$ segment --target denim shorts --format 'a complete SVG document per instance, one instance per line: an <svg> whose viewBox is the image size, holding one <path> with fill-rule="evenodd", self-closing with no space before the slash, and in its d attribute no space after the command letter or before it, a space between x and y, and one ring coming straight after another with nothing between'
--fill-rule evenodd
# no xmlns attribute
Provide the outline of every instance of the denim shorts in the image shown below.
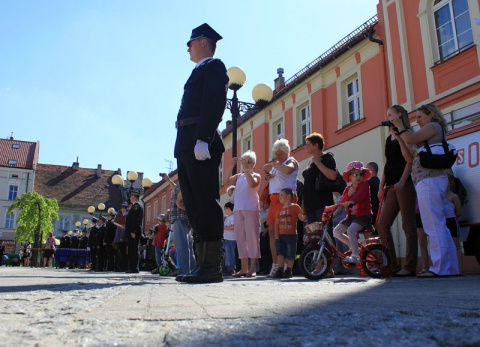
<svg viewBox="0 0 480 347"><path fill-rule="evenodd" d="M298 234L280 234L278 239L275 240L276 254L282 256L288 260L295 260L296 256Z"/></svg>

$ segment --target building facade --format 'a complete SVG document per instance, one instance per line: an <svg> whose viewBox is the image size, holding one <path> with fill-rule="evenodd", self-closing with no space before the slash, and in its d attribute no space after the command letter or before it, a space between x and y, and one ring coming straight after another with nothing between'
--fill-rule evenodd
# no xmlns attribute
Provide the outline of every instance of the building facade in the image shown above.
<svg viewBox="0 0 480 347"><path fill-rule="evenodd" d="M8 139L0 139L0 241L5 241L7 253L13 253L15 249L15 235L14 231L19 211L15 211L13 215L6 213L16 198L16 197L33 190L36 169L38 160L40 143L36 142L20 141L13 138L13 136Z"/></svg>
<svg viewBox="0 0 480 347"><path fill-rule="evenodd" d="M75 222L81 222L80 230L86 227L90 227L90 223L83 225L85 219L90 220L92 216L87 211L88 206L94 206L96 210L94 214L97 216L100 214L106 215L109 208L112 207L118 211L122 202L121 192L116 186L112 184L112 176L122 173L119 169L115 171L111 170L103 170L100 163L96 169L81 168L77 161L70 166L66 166L45 164L37 164L36 177L34 188L35 191L46 198L56 199L59 206L59 220L54 223L54 235L57 237L61 236L62 230L73 230L77 228ZM106 206L102 212L98 210L98 206L101 202Z"/></svg>

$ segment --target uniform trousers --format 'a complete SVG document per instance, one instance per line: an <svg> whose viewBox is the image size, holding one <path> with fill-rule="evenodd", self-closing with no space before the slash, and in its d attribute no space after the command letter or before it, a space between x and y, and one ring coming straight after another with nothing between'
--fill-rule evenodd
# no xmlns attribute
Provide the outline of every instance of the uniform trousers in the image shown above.
<svg viewBox="0 0 480 347"><path fill-rule="evenodd" d="M211 159L207 159L202 161L196 159L193 151L177 152L177 163L179 182L186 211L194 234L194 238L199 241L219 241L223 239L223 209L220 204L219 169L222 156L222 152L218 151L210 151Z"/></svg>
<svg viewBox="0 0 480 347"><path fill-rule="evenodd" d="M418 253L418 238L416 229L415 212L415 200L416 198L415 189L412 181L407 181L402 189L397 190L389 189L383 203L378 221L376 229L380 237L388 237L387 246L392 264L392 269L395 271L399 270L397 261L397 257L394 243L391 228L399 212L401 213L402 225L406 240L406 245L405 264L404 269L410 272L416 272Z"/></svg>
<svg viewBox="0 0 480 347"><path fill-rule="evenodd" d="M418 203L424 231L428 235L429 245L429 249L432 265L429 270L438 275L455 275L459 274L456 248L449 230L446 225L446 221L444 209L445 192L448 184L448 179L446 175L441 175L443 176L426 178L417 183L415 187L416 188Z"/></svg>
<svg viewBox="0 0 480 347"><path fill-rule="evenodd" d="M139 257L138 250L139 238L138 235L135 239L130 237L127 238L128 260L128 271L138 271L139 263Z"/></svg>
<svg viewBox="0 0 480 347"><path fill-rule="evenodd" d="M240 210L238 211L234 211L234 229L237 245L238 254L240 259L250 258L253 259L261 258L260 247L260 237L259 235L260 229L259 210L254 211Z"/></svg>

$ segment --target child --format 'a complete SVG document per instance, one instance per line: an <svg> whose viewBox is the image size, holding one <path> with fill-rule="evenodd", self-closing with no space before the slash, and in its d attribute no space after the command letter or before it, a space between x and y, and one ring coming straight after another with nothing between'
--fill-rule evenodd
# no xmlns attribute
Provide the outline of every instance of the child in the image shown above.
<svg viewBox="0 0 480 347"><path fill-rule="evenodd" d="M458 235L459 228L458 224L458 220L462 213L461 201L458 195L457 195L452 191L455 183L452 176L448 174L449 180L449 184L446 191L446 199L444 202L444 208L446 220L446 224L452 236L457 252L458 267L461 274L463 273L463 255L460 246Z"/></svg>
<svg viewBox="0 0 480 347"><path fill-rule="evenodd" d="M345 181L351 184L345 188L342 197L342 201L346 209L347 217L343 220L335 227L334 232L335 237L350 247L352 255L347 257L343 260L348 263L359 263L357 232L364 229L372 230L371 220L372 216L370 197L370 189L367 180L371 174L369 169L364 167L362 162L356 161L348 163L346 171L342 174ZM343 233L347 232L348 237Z"/></svg>
<svg viewBox="0 0 480 347"><path fill-rule="evenodd" d="M165 242L168 234L168 231L166 223L166 214L161 214L157 217L158 223L154 228L155 237L153 243L154 248L155 246L155 259L157 264L157 268L152 271L152 273L158 273L158 266L161 264L163 255Z"/></svg>
<svg viewBox="0 0 480 347"><path fill-rule="evenodd" d="M292 200L294 195L292 189L284 188L279 192L279 201L282 205L275 215L275 242L278 268L273 275L273 278L292 278L292 268L296 257L297 241L297 218L302 221L306 220L307 215L303 213L301 208L298 204L292 203ZM284 269L285 258L287 261L287 266L285 270Z"/></svg>
<svg viewBox="0 0 480 347"><path fill-rule="evenodd" d="M235 254L236 241L234 229L234 217L233 213L234 205L232 202L227 202L224 206L224 212L226 216L224 223L224 238L225 260L225 265L226 271L225 276L231 276L235 274L235 267L236 263Z"/></svg>

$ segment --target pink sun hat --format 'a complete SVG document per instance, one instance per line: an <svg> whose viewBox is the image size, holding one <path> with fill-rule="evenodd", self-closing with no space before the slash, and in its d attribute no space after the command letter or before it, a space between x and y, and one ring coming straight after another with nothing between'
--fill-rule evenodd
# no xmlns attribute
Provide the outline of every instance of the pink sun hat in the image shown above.
<svg viewBox="0 0 480 347"><path fill-rule="evenodd" d="M342 175L343 179L347 182L349 182L349 175L351 171L355 170L359 170L363 172L364 174L363 181L364 181L368 180L371 176L371 172L368 168L364 167L363 163L360 161L351 161L347 166L346 171L344 171Z"/></svg>

